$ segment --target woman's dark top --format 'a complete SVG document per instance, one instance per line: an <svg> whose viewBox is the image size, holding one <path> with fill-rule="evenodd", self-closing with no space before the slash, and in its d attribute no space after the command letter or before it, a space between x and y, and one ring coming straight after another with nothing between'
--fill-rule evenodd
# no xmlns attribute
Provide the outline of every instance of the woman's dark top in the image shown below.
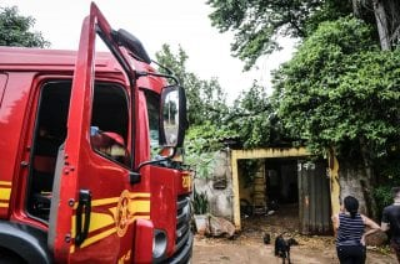
<svg viewBox="0 0 400 264"><path fill-rule="evenodd" d="M365 226L363 219L359 213L356 214L355 218L350 218L352 217L346 214L342 213L339 216L339 227L337 232L336 245L337 247L344 246L352 246L361 245L360 241L362 236L364 232Z"/></svg>
<svg viewBox="0 0 400 264"><path fill-rule="evenodd" d="M400 244L400 206L398 205L391 205L383 209L382 222L385 223L389 224L391 233L392 239L395 243Z"/></svg>

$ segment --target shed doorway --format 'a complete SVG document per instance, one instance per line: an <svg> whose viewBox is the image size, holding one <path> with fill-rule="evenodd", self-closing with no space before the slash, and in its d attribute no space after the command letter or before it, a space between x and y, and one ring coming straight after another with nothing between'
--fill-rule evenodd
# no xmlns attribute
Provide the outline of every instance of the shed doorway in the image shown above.
<svg viewBox="0 0 400 264"><path fill-rule="evenodd" d="M304 149L275 149L271 148L254 151L232 151L231 160L234 197L234 218L236 227L239 231L244 223L248 226L267 225L277 225L281 227L287 227L287 231L299 232L305 234L327 234L331 233L330 215L331 211L329 180L327 176L327 161L309 162L310 156ZM248 170L241 168L244 160L251 160L258 163L258 168L250 182L242 175L249 174Z"/></svg>
<svg viewBox="0 0 400 264"><path fill-rule="evenodd" d="M263 232L279 234L285 232L299 232L300 225L299 210L299 192L297 168L298 160L291 158L268 158L270 159L248 160L241 160L239 163L239 169L240 203L242 231L247 234L254 232L256 233ZM248 169L247 163L259 168L253 171Z"/></svg>

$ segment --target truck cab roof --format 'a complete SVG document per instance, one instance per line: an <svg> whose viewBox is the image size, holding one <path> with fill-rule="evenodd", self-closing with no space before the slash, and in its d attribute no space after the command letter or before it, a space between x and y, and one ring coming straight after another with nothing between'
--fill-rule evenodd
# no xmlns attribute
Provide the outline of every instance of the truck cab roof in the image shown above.
<svg viewBox="0 0 400 264"><path fill-rule="evenodd" d="M11 47L0 47L0 69L27 71L37 70L68 71L73 70L75 65L77 53L76 51L66 50L45 49L33 48ZM121 72L121 68L112 55L108 52L96 52L96 71L117 72Z"/></svg>
<svg viewBox="0 0 400 264"><path fill-rule="evenodd" d="M25 71L30 70L73 70L76 62L77 51L69 50L48 49L17 47L10 47L0 46L0 69L2 70L6 69L21 70ZM122 70L119 64L115 59L110 52L96 52L96 71L109 72L121 72ZM134 63L136 69L143 71L155 71L152 67L144 63L135 60Z"/></svg>
<svg viewBox="0 0 400 264"><path fill-rule="evenodd" d="M19 47L8 47L0 46L0 71L14 71L23 72L31 71L60 72L74 72L75 67L77 52L78 51L66 50L31 48ZM113 55L109 52L96 52L96 59L95 68L96 72L122 74L123 72L122 68ZM156 87L167 84L160 77L148 76L146 79L139 78L138 85L142 87ZM132 59L135 69L139 71L155 72L154 68L145 63ZM154 82L159 83L158 85L150 85Z"/></svg>

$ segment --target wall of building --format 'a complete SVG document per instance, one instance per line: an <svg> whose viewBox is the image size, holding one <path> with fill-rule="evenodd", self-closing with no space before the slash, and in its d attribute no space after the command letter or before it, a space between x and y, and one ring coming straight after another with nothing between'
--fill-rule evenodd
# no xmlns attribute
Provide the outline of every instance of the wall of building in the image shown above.
<svg viewBox="0 0 400 264"><path fill-rule="evenodd" d="M215 216L222 217L233 222L238 231L241 229L240 207L240 198L246 198L251 202L251 196L254 187L245 187L243 178L240 174L238 160L251 159L258 159L268 162L269 159L284 158L301 159L310 155L304 148L277 149L269 148L268 149L252 150L232 150L231 152L221 151L214 154L215 166L214 172L205 179L199 178L195 178L194 182L196 192L206 192L210 205L210 213ZM330 176L331 180L331 194L336 198L337 190L341 190L338 184L338 167L337 162L331 168L328 176L325 172L323 177ZM295 167L288 165L287 167L282 166L280 173L285 182L284 186L290 186L290 183L294 183L293 175ZM332 201L331 208L334 213L337 208L336 202ZM224 188L216 188L221 181L225 181ZM283 188L281 192L285 196L289 190ZM265 166L266 174L268 174L268 165Z"/></svg>
<svg viewBox="0 0 400 264"><path fill-rule="evenodd" d="M233 202L232 179L232 175L230 167L230 157L228 151L221 151L214 153L214 171L206 178L201 178L195 177L194 182L196 192L206 192L209 203L209 210L212 215L219 217L223 217L233 222Z"/></svg>

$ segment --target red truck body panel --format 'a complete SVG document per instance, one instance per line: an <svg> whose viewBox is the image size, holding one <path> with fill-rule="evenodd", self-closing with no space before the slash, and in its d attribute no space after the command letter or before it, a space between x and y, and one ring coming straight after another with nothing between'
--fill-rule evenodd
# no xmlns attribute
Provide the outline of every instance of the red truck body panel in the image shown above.
<svg viewBox="0 0 400 264"><path fill-rule="evenodd" d="M153 259L153 235L161 230L167 238L166 250L160 260L178 264L181 258L187 260L191 252L192 242L188 227L190 211L188 197L191 191L190 177L185 171L151 165L142 167L140 171L140 183L130 184L129 177L138 165L151 159L149 129L149 112L146 91L159 95L167 82L163 78L151 76L139 77L132 88L126 72L110 52L94 52L95 23L99 24L106 33L110 34L110 27L96 6L92 6L92 14L84 22L79 51L50 50L0 47L0 146L2 150L0 154L0 238L2 225L27 225L46 233L49 255L56 263L149 263L158 261ZM54 180L58 182L52 190L49 220L33 215L27 208L27 200L31 199L28 189L32 184L30 176L35 169L35 150L33 150L39 127L38 114L46 85L54 83L72 83L71 96L67 120L66 137L59 149ZM110 84L116 87L126 95L129 113L127 117L129 127L126 132L126 155L134 157L131 167L117 164L94 149L91 136L94 80L98 83ZM86 224L86 215L90 215L90 224L87 236L79 243L79 217ZM131 59L129 63L132 71L155 72L148 64ZM91 194L90 211L86 211L88 204L80 204L86 191Z"/></svg>

